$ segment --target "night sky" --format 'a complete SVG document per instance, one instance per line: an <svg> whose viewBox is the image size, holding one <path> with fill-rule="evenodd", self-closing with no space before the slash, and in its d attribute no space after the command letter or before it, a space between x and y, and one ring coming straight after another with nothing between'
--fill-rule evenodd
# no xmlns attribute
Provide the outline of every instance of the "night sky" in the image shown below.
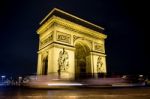
<svg viewBox="0 0 150 99"><path fill-rule="evenodd" d="M139 73L141 74L146 73L150 73L149 65L147 56L148 56L147 50L146 46L150 46L146 42L146 36L149 32L148 31L148 19L149 21L148 13L149 15L148 3L144 0L140 1L136 0L1 0L0 3L0 75L7 74L5 75L28 74L35 74L36 72L37 61L38 41L38 36L35 31L39 28L39 22L55 7L63 10L74 15L105 28L104 33L108 35L106 42L107 66L108 73L123 74L132 74Z"/></svg>

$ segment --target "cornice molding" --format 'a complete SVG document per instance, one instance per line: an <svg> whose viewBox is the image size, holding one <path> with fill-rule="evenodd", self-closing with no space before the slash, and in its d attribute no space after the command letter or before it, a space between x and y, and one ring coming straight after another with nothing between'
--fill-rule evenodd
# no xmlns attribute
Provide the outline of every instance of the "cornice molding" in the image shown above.
<svg viewBox="0 0 150 99"><path fill-rule="evenodd" d="M93 36L101 39L106 39L107 37L107 35L101 33L96 31L89 28L87 28L78 24L74 23L62 18L56 16L52 16L49 20L46 20L48 21L44 23L37 31L38 35L39 34L45 33L42 31L45 31L49 28L47 27L51 27L54 23L64 26L68 28L70 28L76 31L79 31L85 34L89 35L93 37Z"/></svg>
<svg viewBox="0 0 150 99"><path fill-rule="evenodd" d="M89 52L94 55L95 55L99 56L100 55L104 57L108 56L104 53L93 51Z"/></svg>

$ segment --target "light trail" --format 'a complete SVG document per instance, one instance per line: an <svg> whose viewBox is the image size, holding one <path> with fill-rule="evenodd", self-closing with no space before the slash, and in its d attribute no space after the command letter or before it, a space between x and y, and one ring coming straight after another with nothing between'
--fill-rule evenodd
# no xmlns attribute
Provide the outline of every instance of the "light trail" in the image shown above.
<svg viewBox="0 0 150 99"><path fill-rule="evenodd" d="M48 84L48 86L82 86L84 84L76 83L64 84L65 83L61 83L57 84Z"/></svg>

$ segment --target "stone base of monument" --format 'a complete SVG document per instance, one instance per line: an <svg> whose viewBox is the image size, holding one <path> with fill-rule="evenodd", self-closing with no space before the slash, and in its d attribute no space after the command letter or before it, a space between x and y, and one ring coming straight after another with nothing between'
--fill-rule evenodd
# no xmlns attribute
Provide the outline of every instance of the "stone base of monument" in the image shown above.
<svg viewBox="0 0 150 99"><path fill-rule="evenodd" d="M59 75L58 73L58 78L60 79L69 80L73 80L74 78L73 74L68 72L62 71L61 71Z"/></svg>

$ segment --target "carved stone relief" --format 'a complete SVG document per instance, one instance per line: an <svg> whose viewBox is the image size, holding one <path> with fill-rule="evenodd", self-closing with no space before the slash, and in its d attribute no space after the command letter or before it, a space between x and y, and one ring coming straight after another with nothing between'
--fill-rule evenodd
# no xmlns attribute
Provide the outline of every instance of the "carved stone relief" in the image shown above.
<svg viewBox="0 0 150 99"><path fill-rule="evenodd" d="M73 36L73 44L77 39L81 38L81 37L74 35Z"/></svg>
<svg viewBox="0 0 150 99"><path fill-rule="evenodd" d="M99 43L94 43L94 50L102 52L104 52L104 45Z"/></svg>
<svg viewBox="0 0 150 99"><path fill-rule="evenodd" d="M69 67L69 57L68 53L65 49L64 47L63 50L59 52L58 65L59 66L58 69L58 73L60 73L62 71L67 71L67 70Z"/></svg>
<svg viewBox="0 0 150 99"><path fill-rule="evenodd" d="M102 58L100 55L97 60L97 72L100 73L104 70L102 70L103 68L102 69L103 65Z"/></svg>
<svg viewBox="0 0 150 99"><path fill-rule="evenodd" d="M87 40L92 46L92 40L86 39Z"/></svg>
<svg viewBox="0 0 150 99"><path fill-rule="evenodd" d="M53 39L53 34L52 33L44 39L40 41L40 48L45 45L52 41Z"/></svg>
<svg viewBox="0 0 150 99"><path fill-rule="evenodd" d="M71 42L71 36L72 35L61 32L57 31L57 41L58 41L70 44Z"/></svg>

